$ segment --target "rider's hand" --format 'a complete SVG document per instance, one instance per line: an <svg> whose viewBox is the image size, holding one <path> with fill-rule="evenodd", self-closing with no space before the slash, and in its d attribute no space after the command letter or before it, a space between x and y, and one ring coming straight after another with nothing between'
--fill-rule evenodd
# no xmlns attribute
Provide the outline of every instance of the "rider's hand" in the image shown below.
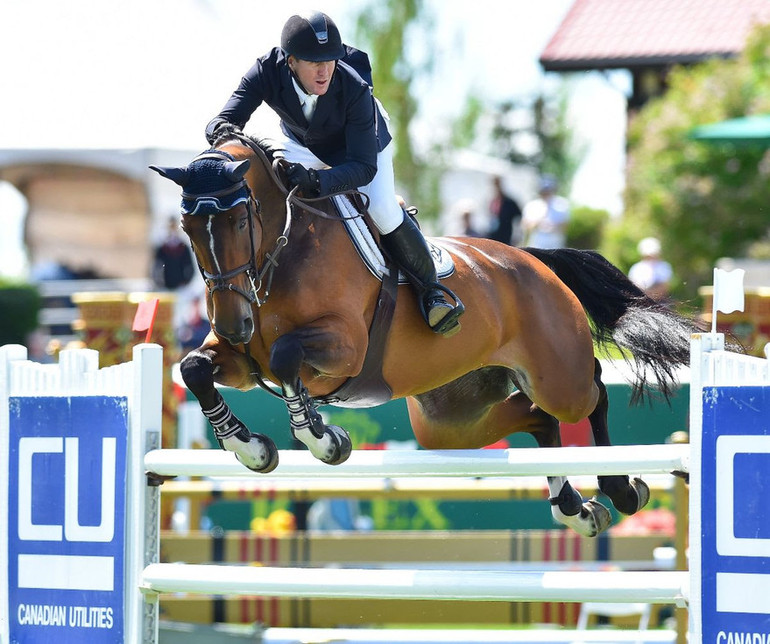
<svg viewBox="0 0 770 644"><path fill-rule="evenodd" d="M320 191L320 182L317 171L313 169L307 169L299 163L291 163L286 170L286 175L290 185L293 187L297 185L305 197L315 197L319 195Z"/></svg>
<svg viewBox="0 0 770 644"><path fill-rule="evenodd" d="M227 121L222 121L214 127L213 131L207 137L209 144L213 145L218 138L226 134L241 134L242 132L241 128L234 124Z"/></svg>

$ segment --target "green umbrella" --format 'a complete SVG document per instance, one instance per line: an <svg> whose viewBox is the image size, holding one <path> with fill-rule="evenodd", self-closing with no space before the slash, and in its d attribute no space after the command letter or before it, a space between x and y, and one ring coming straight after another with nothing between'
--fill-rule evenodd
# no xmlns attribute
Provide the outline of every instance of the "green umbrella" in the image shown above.
<svg viewBox="0 0 770 644"><path fill-rule="evenodd" d="M770 114L764 115L753 115L731 119L716 123L696 127L688 133L688 138L711 143L730 143L739 145L756 144L763 144L770 145Z"/></svg>

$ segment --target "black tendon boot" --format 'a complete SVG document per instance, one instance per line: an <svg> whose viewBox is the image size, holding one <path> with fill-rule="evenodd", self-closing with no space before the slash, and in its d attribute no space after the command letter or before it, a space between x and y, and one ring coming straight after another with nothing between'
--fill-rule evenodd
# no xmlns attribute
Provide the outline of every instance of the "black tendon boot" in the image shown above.
<svg viewBox="0 0 770 644"><path fill-rule="evenodd" d="M405 215L403 222L392 232L381 236L382 245L399 267L405 274L417 293L421 311L427 323L433 331L447 337L455 334L460 330L459 317L464 311L462 303L451 291L439 284L435 268L429 248L422 234L410 216ZM445 292L457 303L453 306L446 300Z"/></svg>

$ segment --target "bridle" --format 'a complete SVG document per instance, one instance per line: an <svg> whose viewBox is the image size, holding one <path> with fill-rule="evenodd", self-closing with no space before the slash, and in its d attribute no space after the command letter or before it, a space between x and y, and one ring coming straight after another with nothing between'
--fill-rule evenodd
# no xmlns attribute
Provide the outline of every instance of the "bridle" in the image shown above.
<svg viewBox="0 0 770 644"><path fill-rule="evenodd" d="M263 265L258 269L256 263L256 247L254 238L255 218L263 225L261 203L253 195L244 177L237 183L226 189L209 193L191 194L182 192L183 199L194 201L196 207L186 215L195 215L201 205L207 204L213 205L220 213L230 209L241 202L245 203L249 224L250 249L248 262L224 273L212 273L204 269L196 257L197 264L210 296L217 291L232 291L244 297L249 303L261 307L268 299L275 269L278 265L277 259L282 249L287 245L291 224L291 199L293 199L296 188L287 195L285 223L282 234L278 236L274 249L270 252L266 252ZM244 201L237 201L226 208L222 208L219 199L234 193L245 188L246 196ZM205 158L215 158L227 161L232 160L226 153L215 150L211 150L198 156L194 161ZM246 290L232 283L233 279L243 273L247 275L250 287ZM259 296L264 283L264 296Z"/></svg>

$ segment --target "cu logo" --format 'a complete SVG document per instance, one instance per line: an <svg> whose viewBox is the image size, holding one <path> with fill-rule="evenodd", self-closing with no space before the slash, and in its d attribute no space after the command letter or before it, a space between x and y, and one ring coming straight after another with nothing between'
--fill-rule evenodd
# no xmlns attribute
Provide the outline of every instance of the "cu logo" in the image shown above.
<svg viewBox="0 0 770 644"><path fill-rule="evenodd" d="M100 525L79 525L79 439L75 437L24 437L19 440L18 530L19 540L30 541L111 542L114 536L115 528L116 454L117 442L115 437L102 438L101 505ZM46 477L45 471L35 472L35 454L64 454L64 524L34 523L33 518L33 493L35 480Z"/></svg>

